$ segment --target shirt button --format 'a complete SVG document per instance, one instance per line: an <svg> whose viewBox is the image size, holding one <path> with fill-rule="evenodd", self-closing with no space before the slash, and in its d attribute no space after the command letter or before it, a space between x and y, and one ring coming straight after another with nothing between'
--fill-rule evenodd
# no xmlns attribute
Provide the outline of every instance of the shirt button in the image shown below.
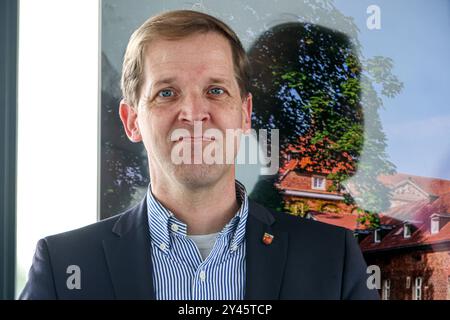
<svg viewBox="0 0 450 320"><path fill-rule="evenodd" d="M166 244L165 243L161 243L160 246L159 246L162 251L165 251L166 247Z"/></svg>
<svg viewBox="0 0 450 320"><path fill-rule="evenodd" d="M238 245L233 245L231 248L232 251L236 251L238 247L236 246Z"/></svg>
<svg viewBox="0 0 450 320"><path fill-rule="evenodd" d="M205 271L202 270L200 273L200 278L203 282L205 280L206 276Z"/></svg>
<svg viewBox="0 0 450 320"><path fill-rule="evenodd" d="M171 226L171 230L175 232L177 232L179 228L177 224L173 223Z"/></svg>

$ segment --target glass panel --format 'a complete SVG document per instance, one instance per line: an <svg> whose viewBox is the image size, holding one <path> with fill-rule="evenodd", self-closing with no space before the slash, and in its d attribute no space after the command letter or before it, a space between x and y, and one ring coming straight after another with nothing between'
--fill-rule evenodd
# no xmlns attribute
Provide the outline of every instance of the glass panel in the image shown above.
<svg viewBox="0 0 450 320"><path fill-rule="evenodd" d="M131 33L149 17L164 11L176 9L194 9L214 15L228 23L237 33L248 51L254 72L251 84L254 101L253 128L258 129L279 129L279 154L270 155L279 158L280 166L275 175L261 175L259 165L237 165L237 177L246 187L253 199L268 207L282 211L351 229L356 233L367 262L381 268L382 278L391 279L390 299L413 299L414 282L405 289L406 269L415 280L415 274L423 275L422 299L445 299L447 290L446 271L450 262L450 218L450 145L443 137L450 135L450 116L447 94L450 83L450 41L446 41L450 30L450 2L442 0L428 2L421 0L377 1L376 5L366 0L306 1L246 0L184 2L186 1L104 0L102 4L102 49L101 216L105 218L118 213L141 199L148 185L148 165L143 145L130 143L125 136L118 115L118 105L121 95L119 84L123 54ZM313 190L311 179L314 174L326 176L325 191ZM440 231L432 235L430 228L430 216L435 213L441 215ZM405 220L411 225L411 237L403 237ZM321 210L333 206L334 210ZM425 243L431 250L424 250Z"/></svg>

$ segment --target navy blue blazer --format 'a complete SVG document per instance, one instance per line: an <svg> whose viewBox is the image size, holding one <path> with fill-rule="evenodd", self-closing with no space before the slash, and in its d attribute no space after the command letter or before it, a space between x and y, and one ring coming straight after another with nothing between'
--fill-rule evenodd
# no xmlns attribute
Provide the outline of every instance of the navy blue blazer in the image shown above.
<svg viewBox="0 0 450 320"><path fill-rule="evenodd" d="M367 278L366 265L359 247L351 232L342 228L269 210L249 199L249 214L246 229L246 278L245 299L379 299L378 290L368 290L366 283ZM21 294L19 299L155 299L152 277L152 266L146 197L139 204L121 214L79 229L47 237L38 242L27 284ZM80 266L80 289L67 287L67 280L72 273L67 270L70 265ZM262 238L265 232L274 235L271 245L264 244Z"/></svg>

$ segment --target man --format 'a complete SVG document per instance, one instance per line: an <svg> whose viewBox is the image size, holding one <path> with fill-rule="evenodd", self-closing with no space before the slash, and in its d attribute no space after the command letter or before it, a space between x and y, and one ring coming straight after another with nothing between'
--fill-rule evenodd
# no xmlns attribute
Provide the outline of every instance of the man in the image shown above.
<svg viewBox="0 0 450 320"><path fill-rule="evenodd" d="M80 229L45 238L39 241L27 284L20 298L27 299L377 299L377 290L368 290L366 266L359 248L350 231L340 228L271 211L248 199L245 189L235 178L234 162L206 161L208 154L235 158L239 147L224 148L239 139L239 135L226 136L226 131L245 132L251 129L252 97L247 87L249 76L247 57L238 38L228 26L213 17L195 11L173 11L148 19L132 36L125 54L122 77L123 99L118 110L127 135L132 142L143 142L148 154L151 181L145 198L136 206L117 216ZM183 152L183 162L178 158Z"/></svg>

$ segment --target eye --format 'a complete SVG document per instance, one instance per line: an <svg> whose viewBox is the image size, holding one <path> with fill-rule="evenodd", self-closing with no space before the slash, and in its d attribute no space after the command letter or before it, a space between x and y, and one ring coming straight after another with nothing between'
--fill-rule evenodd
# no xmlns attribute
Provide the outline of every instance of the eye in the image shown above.
<svg viewBox="0 0 450 320"><path fill-rule="evenodd" d="M208 93L210 93L214 95L222 95L222 94L226 92L223 89L215 87L216 88L212 88L208 90Z"/></svg>
<svg viewBox="0 0 450 320"><path fill-rule="evenodd" d="M159 97L167 98L175 96L174 95L174 91L170 89L164 89L158 92L158 94Z"/></svg>

